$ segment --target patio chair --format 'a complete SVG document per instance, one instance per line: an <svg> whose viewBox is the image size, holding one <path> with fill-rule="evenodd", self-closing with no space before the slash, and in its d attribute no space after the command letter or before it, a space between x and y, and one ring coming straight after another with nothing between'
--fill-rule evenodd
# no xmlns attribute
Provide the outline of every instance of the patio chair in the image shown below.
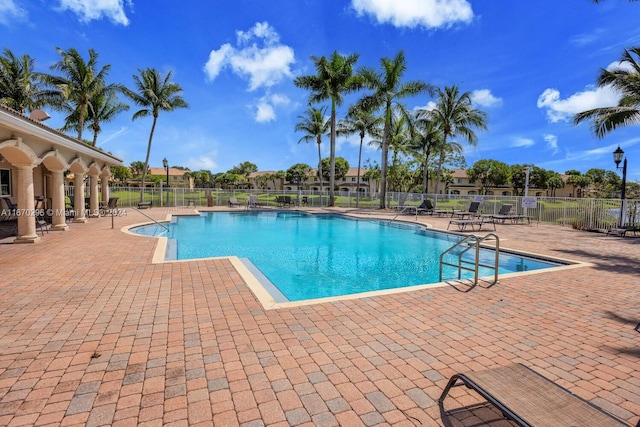
<svg viewBox="0 0 640 427"><path fill-rule="evenodd" d="M8 197L2 197L0 199L4 200L6 205L8 209L6 210L2 209L2 213L3 213L2 217L6 220L13 216L15 216L17 213L18 206L11 201Z"/></svg>
<svg viewBox="0 0 640 427"><path fill-rule="evenodd" d="M480 204L480 202L474 202L476 201L470 203L470 205L467 211L456 212L452 215L463 219L467 217L473 217L478 216L478 212Z"/></svg>
<svg viewBox="0 0 640 427"><path fill-rule="evenodd" d="M241 204L237 199L236 197L230 197L228 202L228 206L231 207L241 206Z"/></svg>
<svg viewBox="0 0 640 427"><path fill-rule="evenodd" d="M510 213L513 206L512 204L505 204L503 205L502 205L498 213L496 214L492 214L488 215L490 217L495 221L493 222L500 221L503 225L507 219L513 219L514 215L514 214Z"/></svg>
<svg viewBox="0 0 640 427"><path fill-rule="evenodd" d="M249 195L248 198L247 203L250 208L255 208L263 206L264 205L260 202L258 200L256 195Z"/></svg>
<svg viewBox="0 0 640 427"><path fill-rule="evenodd" d="M521 426L629 426L620 420L524 365L518 363L477 372L461 373L453 375L444 390L438 401L443 417L448 415L443 406L444 400L452 387L463 385L475 391L498 408L505 416Z"/></svg>
<svg viewBox="0 0 640 427"><path fill-rule="evenodd" d="M417 213L422 214L422 213L427 214L433 214L434 208L434 207L430 199L424 199L422 203L417 207Z"/></svg>

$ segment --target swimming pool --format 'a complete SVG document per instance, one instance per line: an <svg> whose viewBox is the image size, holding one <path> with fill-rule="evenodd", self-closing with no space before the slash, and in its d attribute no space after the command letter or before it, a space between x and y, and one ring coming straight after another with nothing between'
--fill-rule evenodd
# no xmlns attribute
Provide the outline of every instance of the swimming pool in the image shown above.
<svg viewBox="0 0 640 427"><path fill-rule="evenodd" d="M398 222L354 218L332 214L311 214L295 211L244 211L232 212L203 213L199 216L174 216L167 230L154 224L135 228L133 232L148 236L164 236L169 238L165 259L183 260L210 257L235 256L247 260L250 267L271 288L270 292L276 301L297 301L440 282L439 273L439 257L442 252L463 238L459 235L432 231L420 226ZM500 274L556 267L557 263L500 252ZM481 258L486 264L492 264L495 252L483 248ZM443 278L457 278L458 270L445 266ZM494 270L481 268L480 276L492 276ZM462 278L471 277L472 273L466 272Z"/></svg>

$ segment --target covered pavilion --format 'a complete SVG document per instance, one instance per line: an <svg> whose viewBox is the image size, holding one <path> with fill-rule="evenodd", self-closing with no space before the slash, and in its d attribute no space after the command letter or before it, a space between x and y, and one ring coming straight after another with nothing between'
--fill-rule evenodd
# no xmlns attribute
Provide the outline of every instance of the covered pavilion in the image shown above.
<svg viewBox="0 0 640 427"><path fill-rule="evenodd" d="M114 156L45 125L40 121L0 105L0 197L8 198L17 205L17 236L13 243L34 243L40 241L36 229L36 196L42 197L46 202L44 206L51 214L51 230L63 231L68 229L65 212L64 172L71 171L74 175L73 222L87 222L87 216L99 216L100 201L106 205L108 198L108 182L110 175L110 166L119 165L123 162ZM88 176L88 209L85 205L85 181Z"/></svg>

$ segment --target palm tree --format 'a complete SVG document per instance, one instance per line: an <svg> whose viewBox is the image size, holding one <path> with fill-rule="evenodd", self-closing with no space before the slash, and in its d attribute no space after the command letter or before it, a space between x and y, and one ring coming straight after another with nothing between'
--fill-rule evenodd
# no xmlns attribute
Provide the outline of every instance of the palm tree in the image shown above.
<svg viewBox="0 0 640 427"><path fill-rule="evenodd" d="M337 135L346 135L358 133L360 139L357 172L357 183L358 187L356 195L356 207L359 207L359 194L362 148L365 136L376 137L380 136L380 126L382 123L382 117L374 115L372 111L355 106L349 109L347 116L338 122Z"/></svg>
<svg viewBox="0 0 640 427"><path fill-rule="evenodd" d="M386 202L388 156L393 109L394 105L399 106L405 115L409 115L398 100L410 96L414 96L424 92L433 92L432 86L420 81L413 81L402 83L401 79L407 67L404 54L401 50L394 59L381 58L382 72L378 73L368 67L361 72L367 85L374 90L373 94L364 97L359 103L360 107L374 109L383 108L384 125L382 141L380 208L384 210Z"/></svg>
<svg viewBox="0 0 640 427"><path fill-rule="evenodd" d="M434 122L440 131L442 139L442 145L438 162L437 169L435 187L435 192L437 195L444 161L447 153L451 151L449 138L456 136L460 136L466 140L468 144L475 147L477 143L477 137L472 128L486 129L486 113L473 107L471 99L471 93L467 92L460 94L459 89L455 84L454 86L445 87L444 90L438 89L438 96L435 109L428 111L424 110L423 114L430 117Z"/></svg>
<svg viewBox="0 0 640 427"><path fill-rule="evenodd" d="M328 59L324 56L319 58L314 56L310 57L315 63L317 74L297 77L294 81L295 86L311 91L309 98L309 105L331 99L330 134L330 173L329 206L335 206L335 151L336 129L336 107L342 105L345 94L358 90L362 87L363 82L361 77L353 72L353 68L358 59L359 55L355 54L344 56L335 51Z"/></svg>
<svg viewBox="0 0 640 427"><path fill-rule="evenodd" d="M89 61L85 61L76 49L72 48L67 51L56 48L61 58L58 62L52 65L51 69L61 72L63 76L57 76L44 74L40 75L45 84L54 88L46 93L47 101L56 109L67 113L65 128L77 128L77 139L82 139L82 135L91 106L91 102L97 94L104 90L122 90L121 85L112 84L106 85L106 78L111 66L107 65L97 71L97 61L98 55L93 49L89 49Z"/></svg>
<svg viewBox="0 0 640 427"><path fill-rule="evenodd" d="M441 146L441 135L434 121L427 115L418 113L411 124L410 129L412 137L408 144L408 149L414 151L416 157L420 159L423 168L422 187L422 193L428 193L429 161L434 150Z"/></svg>
<svg viewBox="0 0 640 427"><path fill-rule="evenodd" d="M97 137L102 129L100 124L111 121L120 113L129 109L129 105L118 101L117 96L113 88L107 87L91 95L88 112L85 122L88 128L92 130L93 134L91 145L95 147L97 142ZM79 115L78 111L74 111L68 118L62 129L64 131L79 129Z"/></svg>
<svg viewBox="0 0 640 427"><path fill-rule="evenodd" d="M93 132L92 146L96 147L97 137L102 130L100 124L112 121L118 114L124 111L129 110L130 106L117 100L116 94L112 91L107 91L94 96L92 100L88 116L88 126Z"/></svg>
<svg viewBox="0 0 640 427"><path fill-rule="evenodd" d="M34 60L30 56L26 54L19 58L15 56L10 49L5 49L3 53L4 57L0 57L0 103L6 106L22 113L33 110L41 106L42 84L38 78L38 74L33 71L34 67Z"/></svg>
<svg viewBox="0 0 640 427"><path fill-rule="evenodd" d="M321 145L323 136L326 135L330 127L330 120L326 120L326 111L327 107L323 107L319 109L310 107L306 111L306 116L300 115L298 117L301 121L295 125L295 130L306 132L306 134L297 142L299 143L303 141L307 142L314 141L317 143L318 153L318 175L320 179L320 191L322 192L323 173L322 166Z"/></svg>
<svg viewBox="0 0 640 427"><path fill-rule="evenodd" d="M124 88L125 95L131 99L134 103L143 108L134 113L133 120L151 115L153 120L148 142L144 167L142 174L141 191L141 199L142 201L144 187L148 166L153 137L158 117L160 111L165 111L170 112L180 108L188 108L188 105L181 96L182 89L180 84L170 82L172 74L170 70L164 78L159 71L153 68L138 69L139 75L133 75L133 77L137 92Z"/></svg>
<svg viewBox="0 0 640 427"><path fill-rule="evenodd" d="M640 65L635 57L640 57L640 46L625 51L620 61L620 66L612 70L601 69L597 84L601 87L610 86L622 94L617 106L596 108L579 113L574 116L574 125L586 120L592 120L591 129L597 138L602 138L616 128L640 123Z"/></svg>

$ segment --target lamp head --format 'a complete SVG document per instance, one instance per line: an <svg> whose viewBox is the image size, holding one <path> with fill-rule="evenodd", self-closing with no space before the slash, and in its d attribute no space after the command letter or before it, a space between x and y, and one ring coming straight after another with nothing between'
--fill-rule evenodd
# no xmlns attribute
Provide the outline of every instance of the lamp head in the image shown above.
<svg viewBox="0 0 640 427"><path fill-rule="evenodd" d="M166 156L162 161L164 168L168 168L168 159L167 161Z"/></svg>
<svg viewBox="0 0 640 427"><path fill-rule="evenodd" d="M614 162L615 162L617 168L618 168L620 163L622 160L624 155L624 151L618 146L616 150L613 153Z"/></svg>

